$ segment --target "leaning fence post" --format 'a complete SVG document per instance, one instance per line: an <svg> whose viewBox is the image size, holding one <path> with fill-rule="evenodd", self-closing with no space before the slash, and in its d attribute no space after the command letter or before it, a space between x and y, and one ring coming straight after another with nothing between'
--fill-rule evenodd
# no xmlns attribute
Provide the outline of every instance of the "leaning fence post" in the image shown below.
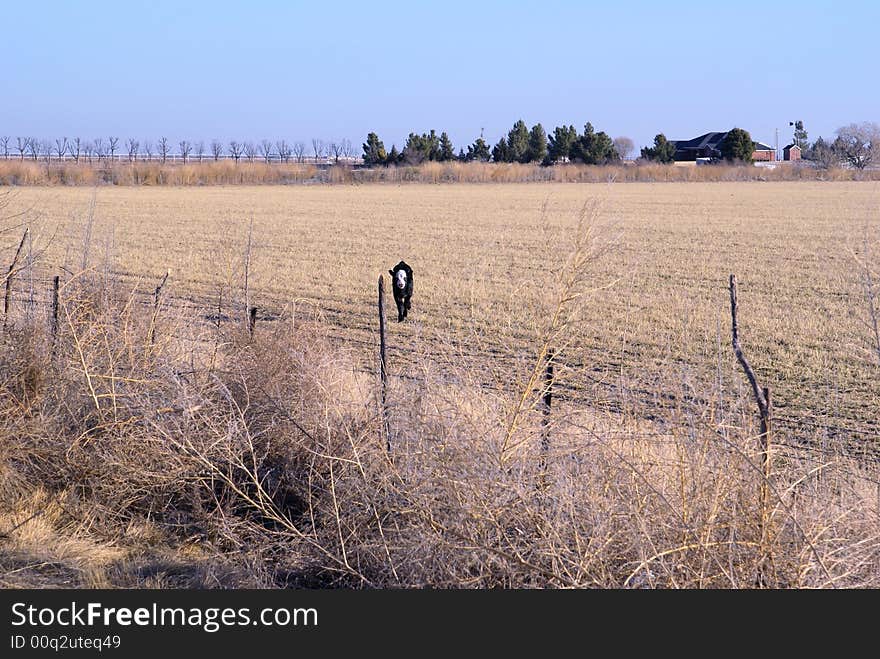
<svg viewBox="0 0 880 659"><path fill-rule="evenodd" d="M380 351L379 360L381 387L381 411L383 427L385 433L386 443L386 449L390 455L391 450L389 424L387 409L387 372L386 349L386 328L384 280L384 276L380 275L378 281L378 305L379 319Z"/></svg>
<svg viewBox="0 0 880 659"><path fill-rule="evenodd" d="M737 312L737 282L735 274L731 274L729 282L732 324L732 341L734 352L751 385L758 409L760 421L761 471L762 476L760 491L761 518L760 523L761 562L758 569L757 581L758 585L766 585L766 575L767 563L772 561L772 555L768 546L770 521L770 488L771 466L770 454L771 446L771 401L769 388L759 386L756 375L743 352L739 340Z"/></svg>
<svg viewBox="0 0 880 659"><path fill-rule="evenodd" d="M22 250L29 234L29 228L27 226L7 272L5 284L4 311L4 329L7 325L11 301L11 290L14 272Z"/></svg>

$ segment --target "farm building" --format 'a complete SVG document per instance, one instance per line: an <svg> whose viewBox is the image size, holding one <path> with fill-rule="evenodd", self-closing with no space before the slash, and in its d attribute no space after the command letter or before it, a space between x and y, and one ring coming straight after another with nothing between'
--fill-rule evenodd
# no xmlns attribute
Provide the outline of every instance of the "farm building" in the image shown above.
<svg viewBox="0 0 880 659"><path fill-rule="evenodd" d="M801 159L802 151L798 145L794 144L790 144L783 148L783 159L786 161L796 161Z"/></svg>
<svg viewBox="0 0 880 659"><path fill-rule="evenodd" d="M726 132L711 132L689 140L678 140L672 142L675 148L674 160L685 162L708 158L716 159L721 157L720 145L727 135ZM751 158L756 161L776 161L776 153L774 148L761 142L754 142L754 151Z"/></svg>
<svg viewBox="0 0 880 659"><path fill-rule="evenodd" d="M777 160L776 151L773 147L760 142L754 142L754 150L751 158L755 161L767 161L772 162Z"/></svg>

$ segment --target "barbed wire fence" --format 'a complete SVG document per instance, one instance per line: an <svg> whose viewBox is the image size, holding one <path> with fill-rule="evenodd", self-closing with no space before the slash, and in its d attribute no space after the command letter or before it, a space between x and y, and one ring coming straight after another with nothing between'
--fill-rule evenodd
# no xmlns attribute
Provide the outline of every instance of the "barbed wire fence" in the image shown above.
<svg viewBox="0 0 880 659"><path fill-rule="evenodd" d="M773 420L775 432L773 442L780 453L824 462L845 455L871 462L880 462L880 419L867 417L856 424L830 415L824 416L815 412L791 414L774 412ZM53 337L58 334L59 306L64 303L64 285L77 275L57 268L59 274L37 264L27 251L27 232L25 232L18 255L4 270L2 283L5 294L4 333L7 337L17 322L43 323ZM564 410L590 405L612 414L623 414L628 408L623 398L640 395L637 389L624 390L620 384L601 378L594 378L590 387L576 386L566 380L566 373L580 368L566 362L563 355L554 355L555 375L551 376L553 396L553 429L566 425L575 429L578 424ZM204 296L165 293L166 286L173 289L167 273L158 272L154 277L125 282L126 292L131 304L158 320L160 313L189 318L219 331L223 304ZM660 422L652 431L650 422L635 433L632 428L604 430L608 436L623 440L669 441L669 435ZM334 342L358 349L376 349L370 329L366 326L360 334L348 332L341 328L331 334ZM410 359L423 359L427 351L421 350L411 358L402 350L394 353L394 360L398 365L393 376L400 381L418 383L419 378L408 371ZM277 300L263 299L261 320L278 322L292 319L294 311L270 311L280 305ZM672 397L659 403L654 410L659 419L684 404L698 405L709 402L695 397L687 401ZM247 308L242 301L239 305L244 313L229 313L230 319L246 318L241 325L253 335L257 305ZM376 376L376 365L367 356L358 368L363 372ZM646 390L643 397L653 405L657 403L652 393ZM110 278L115 285L120 283L116 273L100 273ZM720 433L730 419L721 419L718 423ZM328 325L341 320L321 316ZM636 414L645 406L638 405L628 412ZM386 404L391 415L395 404L389 400ZM544 420L545 432L549 433L550 420ZM236 308L236 300L227 300L225 304ZM597 404L596 391L605 391ZM483 386L491 387L497 383L486 381ZM539 391L535 399L544 400ZM158 301L157 288L161 295L161 305ZM541 414L550 414L542 407Z"/></svg>

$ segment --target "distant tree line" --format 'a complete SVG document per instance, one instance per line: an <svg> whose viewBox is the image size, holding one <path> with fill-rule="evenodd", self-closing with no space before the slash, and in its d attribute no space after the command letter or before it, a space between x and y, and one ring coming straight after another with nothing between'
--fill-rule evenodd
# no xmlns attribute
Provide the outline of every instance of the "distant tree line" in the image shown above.
<svg viewBox="0 0 880 659"><path fill-rule="evenodd" d="M375 132L369 133L366 141L362 146L364 163L371 166L404 164L415 165L428 161L446 162L451 161L469 162L474 161L504 163L537 163L548 165L565 162L580 162L588 164L607 164L617 162L629 156L634 148L633 141L627 137L620 137L613 140L604 132L596 132L590 122L585 125L583 133L579 133L573 126L556 127L549 136L540 122L529 128L523 120L518 120L509 131L491 148L482 135L465 148L459 148L457 155L453 144L447 133L443 132L438 136L435 130L423 134L410 133L401 151L394 144L389 152L383 142Z"/></svg>
<svg viewBox="0 0 880 659"><path fill-rule="evenodd" d="M573 162L599 165L616 163L629 158L635 149L633 140L623 136L612 139L603 131L596 132L592 124L587 121L581 133L572 125L557 126L549 135L540 123L529 128L523 120L519 121L491 148L482 135L456 153L453 143L446 132L410 133L401 151L394 144L389 152L376 132L370 132L362 146L364 164L369 166L406 164L411 165L434 161L559 164ZM325 140L314 138L309 142L280 140L212 142L181 140L175 145L165 136L154 141L129 138L122 142L115 136L88 140L64 137L52 140L0 135L0 158L38 161L65 160L88 163L127 160L199 162L226 159L234 161L304 163L307 159L349 162L358 155L349 139ZM802 149L802 158L824 168L844 165L860 170L880 162L880 125L869 122L849 124L838 129L833 140L820 137L811 144L802 121L790 122L795 127L792 143ZM754 144L748 131L733 127L720 146L720 159L734 162L751 162ZM674 162L675 144L660 133L655 136L652 146L643 147L639 154L642 161L668 163Z"/></svg>
<svg viewBox="0 0 880 659"><path fill-rule="evenodd" d="M347 139L325 141L321 139L311 139L310 149L303 141L289 142L283 139L274 141L264 139L258 142L232 140L225 143L215 139L210 142L181 140L175 145L165 136L153 141L128 138L121 145L119 137L98 138L87 140L78 137L47 140L30 137L13 137L0 135L0 158L38 161L67 160L89 163L126 160L133 163L141 160L166 162L170 159L186 162L230 159L234 161L302 163L314 154L314 160L329 159L336 163L354 158L356 154L351 141Z"/></svg>

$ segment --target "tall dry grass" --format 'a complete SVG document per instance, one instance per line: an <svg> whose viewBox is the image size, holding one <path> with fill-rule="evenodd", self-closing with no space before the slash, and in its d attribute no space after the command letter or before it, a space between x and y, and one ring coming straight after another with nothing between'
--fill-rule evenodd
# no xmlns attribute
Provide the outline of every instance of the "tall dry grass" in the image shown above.
<svg viewBox="0 0 880 659"><path fill-rule="evenodd" d="M0 160L0 185L95 185L100 184L146 186L168 185L175 186L291 184L315 180L318 169L310 164L275 164L223 161L192 162L187 164L151 162L90 163L53 162L47 163L38 161Z"/></svg>
<svg viewBox="0 0 880 659"><path fill-rule="evenodd" d="M105 269L88 269L64 279L57 335L43 313L16 312L0 341L0 553L4 586L266 587L621 588L877 587L880 583L880 469L827 446L822 454L783 448L786 437L777 435L769 482L765 480L750 400L708 391L659 411L653 422L621 414L600 414L586 401L566 397L573 346L565 341L583 300L591 295L593 269L609 252L588 212L570 242L570 256L541 288L555 291L546 301L549 321L534 327L532 350L499 368L490 379L461 359L454 341L416 345L421 358L392 373L389 395L392 452L386 452L374 373L360 371L347 345L331 340L327 321L307 307L258 324L254 333L194 305L152 307L150 291L123 286ZM556 402L546 452L537 378L550 344L560 347ZM770 491L770 511L762 509L760 493L765 484Z"/></svg>
<svg viewBox="0 0 880 659"><path fill-rule="evenodd" d="M101 184L135 186L266 185L314 183L335 184L370 183L513 183L536 182L593 183L628 182L723 182L748 181L880 181L880 170L859 170L839 168L821 169L801 164L781 163L774 169L751 166L682 166L651 164L638 164L595 166L568 164L545 167L535 164L468 162L426 162L421 164L371 168L353 167L347 164L319 167L311 164L216 161L164 164L155 161L78 163L8 159L0 161L0 185L24 186L31 185L92 185Z"/></svg>

